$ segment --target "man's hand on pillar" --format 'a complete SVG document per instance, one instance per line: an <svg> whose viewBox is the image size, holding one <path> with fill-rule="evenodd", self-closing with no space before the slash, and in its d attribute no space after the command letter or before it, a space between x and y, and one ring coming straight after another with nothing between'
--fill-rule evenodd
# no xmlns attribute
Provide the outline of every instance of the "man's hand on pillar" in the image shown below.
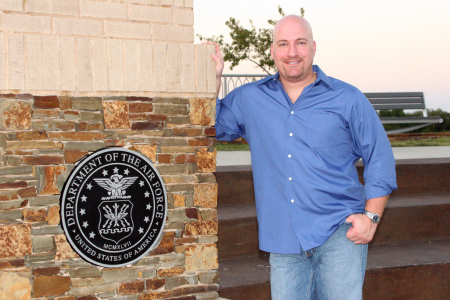
<svg viewBox="0 0 450 300"><path fill-rule="evenodd" d="M224 67L224 62L222 54L219 46L217 43L209 41L204 44L215 45L215 53L211 55L216 64L216 98L218 97L220 88L221 86L221 78Z"/></svg>

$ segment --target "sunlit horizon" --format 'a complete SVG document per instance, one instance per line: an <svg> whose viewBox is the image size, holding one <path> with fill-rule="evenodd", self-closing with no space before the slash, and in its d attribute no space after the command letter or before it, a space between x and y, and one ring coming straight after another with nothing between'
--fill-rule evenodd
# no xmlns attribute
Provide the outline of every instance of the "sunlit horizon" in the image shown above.
<svg viewBox="0 0 450 300"><path fill-rule="evenodd" d="M327 75L347 82L357 87L363 92L424 92L427 109L441 109L450 112L450 61L447 57L450 52L450 20L447 15L450 10L450 1L408 1L404 0L390 1L386 0L366 2L358 1L338 1L310 0L295 2L284 0L275 2L266 0L252 1L229 0L225 1L209 0L194 0L195 33L208 37L222 34L231 42L228 29L224 22L233 16L246 27L250 27L249 18L257 28L271 28L267 20L280 18L277 8L280 4L286 14L299 14L302 6L305 10L305 18L311 23L317 47L317 51L314 63L320 66ZM253 63L245 62L230 71L227 64L223 73L232 74L263 74L262 70L253 67Z"/></svg>

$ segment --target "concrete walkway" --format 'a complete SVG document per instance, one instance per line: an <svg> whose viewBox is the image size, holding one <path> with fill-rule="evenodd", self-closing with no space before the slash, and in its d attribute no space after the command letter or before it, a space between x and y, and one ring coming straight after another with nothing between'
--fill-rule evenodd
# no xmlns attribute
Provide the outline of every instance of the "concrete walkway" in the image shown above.
<svg viewBox="0 0 450 300"><path fill-rule="evenodd" d="M430 146L428 147L393 147L394 156L396 160L407 159L415 159L438 158L450 158L450 146ZM251 156L249 151L219 151L217 154L217 166L230 166L247 165L251 165Z"/></svg>

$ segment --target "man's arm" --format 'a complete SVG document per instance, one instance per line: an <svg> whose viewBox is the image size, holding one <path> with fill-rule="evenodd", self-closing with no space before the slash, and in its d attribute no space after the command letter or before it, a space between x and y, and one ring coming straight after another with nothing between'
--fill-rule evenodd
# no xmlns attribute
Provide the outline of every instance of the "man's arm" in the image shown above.
<svg viewBox="0 0 450 300"><path fill-rule="evenodd" d="M214 42L205 42L205 44L214 45L215 47L215 53L212 54L212 58L215 62L216 66L216 122L215 120L216 138L219 140L232 141L244 135L242 114L240 112L240 107L234 96L230 93L222 100L218 99L218 97L221 85L221 78L224 67L224 61L218 44Z"/></svg>
<svg viewBox="0 0 450 300"><path fill-rule="evenodd" d="M205 42L205 44L214 45L215 45L215 53L211 55L216 64L216 98L218 98L219 93L221 85L221 78L224 67L224 62L222 54L220 48L218 44L214 42Z"/></svg>
<svg viewBox="0 0 450 300"><path fill-rule="evenodd" d="M346 218L346 222L352 223L352 227L348 231L346 235L348 239L357 244L364 244L368 243L372 240L375 233L378 225L372 222L369 217L363 214L353 214ZM389 196L380 197L367 200L365 210L377 214L381 217L387 203L389 197Z"/></svg>
<svg viewBox="0 0 450 300"><path fill-rule="evenodd" d="M379 118L372 106L362 93L358 91L353 96L351 104L348 108L350 129L357 149L361 155L365 169L364 170L364 192L367 199L365 209L369 212L378 214L381 218L390 194L397 188L395 177L395 161L388 138ZM352 227L347 231L347 237L356 244L366 244L372 240L378 225L373 223L369 217L364 214L354 214L347 217L346 221L352 223Z"/></svg>

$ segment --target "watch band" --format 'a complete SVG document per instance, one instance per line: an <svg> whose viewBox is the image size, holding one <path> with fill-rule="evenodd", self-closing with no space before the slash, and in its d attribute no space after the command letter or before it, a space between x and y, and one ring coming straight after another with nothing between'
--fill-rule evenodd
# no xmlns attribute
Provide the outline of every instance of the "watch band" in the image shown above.
<svg viewBox="0 0 450 300"><path fill-rule="evenodd" d="M365 215L373 222L371 223L379 224L380 220L380 216L378 214L372 213L366 210L364 211L364 215Z"/></svg>

